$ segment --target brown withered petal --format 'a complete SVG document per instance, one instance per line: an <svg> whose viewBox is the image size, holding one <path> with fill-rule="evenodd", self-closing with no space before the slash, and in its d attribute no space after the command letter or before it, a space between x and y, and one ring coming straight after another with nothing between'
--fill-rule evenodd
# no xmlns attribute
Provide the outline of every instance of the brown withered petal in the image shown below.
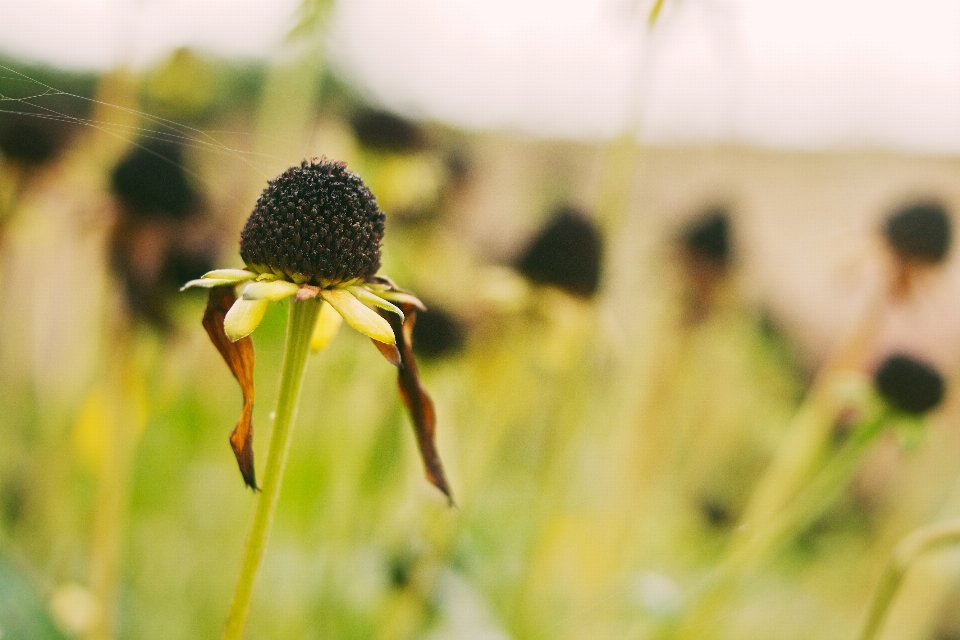
<svg viewBox="0 0 960 640"><path fill-rule="evenodd" d="M239 422L231 433L229 439L245 483L254 490L258 490L255 477L254 457L252 448L253 436L252 414L254 401L254 352L252 340L249 336L234 342L227 337L224 331L224 318L236 299L233 285L210 288L208 302L203 318L203 325L207 333L240 385L243 397L243 406Z"/></svg>
<svg viewBox="0 0 960 640"><path fill-rule="evenodd" d="M396 345L384 343L371 338L371 340L378 350L391 365L399 367L402 363L402 359L399 351Z"/></svg>
<svg viewBox="0 0 960 640"><path fill-rule="evenodd" d="M410 303L398 303L406 318L402 321L395 313L378 309L379 313L389 321L397 338L397 345L400 355L400 363L398 367L398 382L401 396L411 416L419 450L422 458L427 479L446 495L452 506L454 501L435 443L436 417L433 403L421 382L412 347L412 333L416 318L417 309Z"/></svg>

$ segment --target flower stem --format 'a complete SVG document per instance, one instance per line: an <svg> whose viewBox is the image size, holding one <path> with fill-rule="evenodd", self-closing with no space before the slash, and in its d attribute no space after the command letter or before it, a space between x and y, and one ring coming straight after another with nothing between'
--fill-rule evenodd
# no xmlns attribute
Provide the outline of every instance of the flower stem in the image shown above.
<svg viewBox="0 0 960 640"><path fill-rule="evenodd" d="M273 430L265 468L262 486L248 538L240 572L222 640L239 640L243 636L255 582L270 531L280 491L283 474L291 442L292 426L295 421L312 331L320 308L317 300L291 301L290 306L284 355Z"/></svg>
<svg viewBox="0 0 960 640"><path fill-rule="evenodd" d="M915 530L904 538L896 545L872 600L868 614L858 638L862 640L871 640L877 636L892 601L903 579L915 560L925 552L946 545L960 542L960 519L954 519L927 526Z"/></svg>

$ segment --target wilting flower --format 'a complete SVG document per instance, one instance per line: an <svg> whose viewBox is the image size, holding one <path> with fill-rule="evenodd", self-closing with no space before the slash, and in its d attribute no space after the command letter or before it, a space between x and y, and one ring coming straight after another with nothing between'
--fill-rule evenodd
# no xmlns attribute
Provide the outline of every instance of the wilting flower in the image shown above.
<svg viewBox="0 0 960 640"><path fill-rule="evenodd" d="M388 278L378 275L385 218L372 193L358 176L346 170L345 164L323 160L303 163L284 172L263 191L240 236L240 254L247 268L214 270L183 286L211 288L203 325L242 386L245 401L241 418L230 439L246 484L256 489L252 454L253 350L249 335L259 325L270 302L292 297L297 303L314 298L322 301L311 344L313 351L321 350L334 336L342 320L368 337L391 364L398 367L400 393L411 415L428 479L449 497L451 493L434 443L435 415L433 404L421 383L412 350L412 334L417 312L424 307L415 296L397 287Z"/></svg>
<svg viewBox="0 0 960 640"><path fill-rule="evenodd" d="M117 201L117 216L111 232L110 245L111 266L124 292L130 314L162 331L171 328L167 300L185 280L198 277L214 266L212 247L205 236L202 198L191 185L183 165L182 145L166 141L142 140L117 164L111 175L111 189Z"/></svg>
<svg viewBox="0 0 960 640"><path fill-rule="evenodd" d="M936 270L944 264L950 252L952 241L952 232L950 218L944 206L935 200L925 200L912 203L895 210L887 219L883 229L883 233L894 260L893 267L892 293L897 297L903 298L910 292L913 283L921 273Z"/></svg>

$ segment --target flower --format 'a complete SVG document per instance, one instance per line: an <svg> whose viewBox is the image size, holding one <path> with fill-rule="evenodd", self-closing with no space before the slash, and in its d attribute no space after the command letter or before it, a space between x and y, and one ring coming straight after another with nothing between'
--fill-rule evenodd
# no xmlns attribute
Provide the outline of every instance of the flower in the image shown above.
<svg viewBox="0 0 960 640"><path fill-rule="evenodd" d="M317 298L321 305L310 348L319 352L334 337L342 321L369 337L388 361L398 368L400 393L411 415L428 480L450 498L451 494L434 442L435 414L433 403L422 385L412 350L412 334L417 312L425 307L414 295L397 287L390 279L378 274L385 217L371 192L357 175L347 170L344 163L312 160L290 168L267 185L241 232L240 253L246 269L217 269L183 286L210 288L210 296L204 319L205 328L240 383L245 398L241 419L229 438L246 484L256 489L252 455L253 349L249 337L262 320L270 302L290 298L300 302Z"/></svg>
<svg viewBox="0 0 960 640"><path fill-rule="evenodd" d="M574 207L564 206L557 210L552 218L530 242L516 262L516 268L523 276L536 283L551 285L583 298L591 298L596 292L600 283L603 248L603 239L595 223L582 212Z"/></svg>
<svg viewBox="0 0 960 640"><path fill-rule="evenodd" d="M895 409L913 415L922 415L932 410L940 404L946 392L943 376L932 366L905 354L893 354L884 361L877 370L874 376L876 387L882 397Z"/></svg>

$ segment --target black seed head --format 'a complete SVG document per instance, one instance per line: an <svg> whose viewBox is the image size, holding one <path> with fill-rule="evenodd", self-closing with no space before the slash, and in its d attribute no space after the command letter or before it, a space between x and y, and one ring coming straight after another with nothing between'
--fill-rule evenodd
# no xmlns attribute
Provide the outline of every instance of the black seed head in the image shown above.
<svg viewBox="0 0 960 640"><path fill-rule="evenodd" d="M162 141L145 141L133 149L115 168L112 175L112 190L125 206L129 215L142 218L164 218L180 220L189 216L195 205L197 197L190 185L182 165L182 148L178 144Z"/></svg>
<svg viewBox="0 0 960 640"><path fill-rule="evenodd" d="M52 120L46 120L29 117L23 117L8 121L0 130L0 154L12 161L31 166L39 166L51 160L61 148L65 141L65 134L60 123Z"/></svg>
<svg viewBox="0 0 960 640"><path fill-rule="evenodd" d="M438 358L460 352L463 348L465 343L465 331L461 321L449 312L435 305L428 304L428 311L419 311L413 330L413 347L416 355L426 358Z"/></svg>
<svg viewBox="0 0 960 640"><path fill-rule="evenodd" d="M694 256L721 267L726 266L730 258L730 230L729 215L726 209L721 207L717 207L707 211L684 231L681 236L681 245Z"/></svg>
<svg viewBox="0 0 960 640"><path fill-rule="evenodd" d="M417 151L425 147L425 136L422 130L412 122L387 112L367 109L363 109L353 114L350 119L350 123L360 144L369 149L388 152L400 153Z"/></svg>
<svg viewBox="0 0 960 640"><path fill-rule="evenodd" d="M951 222L945 209L940 203L933 201L912 203L898 210L887 219L884 231L888 242L893 250L901 259L933 264L943 261L949 252L951 243Z"/></svg>
<svg viewBox="0 0 960 640"><path fill-rule="evenodd" d="M897 354L886 359L874 376L876 386L880 394L895 408L910 414L921 415L935 408L942 400L945 393L945 382L940 373L930 365L905 355Z"/></svg>
<svg viewBox="0 0 960 640"><path fill-rule="evenodd" d="M599 285L603 246L602 238L595 224L577 209L563 206L532 241L517 262L517 269L525 276L533 281L556 286L576 295L590 297L595 293Z"/></svg>
<svg viewBox="0 0 960 640"><path fill-rule="evenodd" d="M385 216L379 208L373 195L358 176L346 170L344 163L305 161L298 167L292 167L271 182L261 195L241 234L240 255L252 270L280 272L292 280L326 286L347 280L369 278L380 268L380 247L384 232Z"/></svg>

